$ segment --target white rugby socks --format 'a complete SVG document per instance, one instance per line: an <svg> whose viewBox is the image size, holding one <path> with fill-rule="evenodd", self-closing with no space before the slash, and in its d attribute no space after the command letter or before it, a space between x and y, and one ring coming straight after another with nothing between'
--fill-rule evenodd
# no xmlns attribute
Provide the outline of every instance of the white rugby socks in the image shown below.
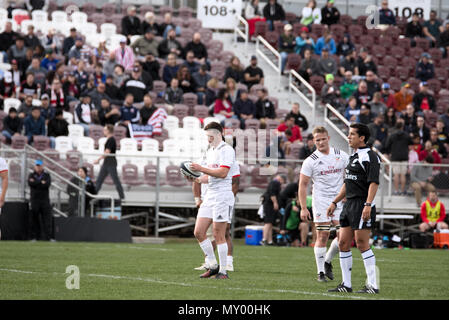
<svg viewBox="0 0 449 320"><path fill-rule="evenodd" d="M217 244L217 248L219 259L219 273L227 274L226 273L227 261L227 257L228 247L226 242L225 242L221 244Z"/></svg>
<svg viewBox="0 0 449 320"><path fill-rule="evenodd" d="M338 243L338 239L336 238L334 238L328 250L327 251L325 259L325 262L330 263L334 257L339 251Z"/></svg>
<svg viewBox="0 0 449 320"><path fill-rule="evenodd" d="M315 246L314 249L315 256L317 267L317 272L319 275L322 271L324 274L324 266L326 250L326 247L319 247Z"/></svg>
<svg viewBox="0 0 449 320"><path fill-rule="evenodd" d="M367 276L367 281L369 285L375 289L378 289L376 273L376 260L373 251L369 249L361 253L363 259L366 272Z"/></svg>
<svg viewBox="0 0 449 320"><path fill-rule="evenodd" d="M229 266L233 265L233 256L227 255L227 265L231 265Z"/></svg>
<svg viewBox="0 0 449 320"><path fill-rule="evenodd" d="M343 285L347 287L352 288L351 277L352 266L353 262L352 253L351 251L340 251L340 264L342 272L343 284Z"/></svg>
<svg viewBox="0 0 449 320"><path fill-rule="evenodd" d="M211 267L217 265L217 261L215 256L213 247L211 241L208 239L205 240L199 244L204 253L206 257L206 261L210 268Z"/></svg>

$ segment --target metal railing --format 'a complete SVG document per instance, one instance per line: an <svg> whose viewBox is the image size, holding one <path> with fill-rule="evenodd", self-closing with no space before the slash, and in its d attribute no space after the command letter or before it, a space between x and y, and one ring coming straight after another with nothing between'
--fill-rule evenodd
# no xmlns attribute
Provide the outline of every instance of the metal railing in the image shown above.
<svg viewBox="0 0 449 320"><path fill-rule="evenodd" d="M262 57L276 72L280 77L281 75L281 64L282 60L279 52L266 41L263 37L259 36L256 39L256 53ZM273 57L278 59L278 61L276 65L269 56L268 56L266 51L268 51Z"/></svg>
<svg viewBox="0 0 449 320"><path fill-rule="evenodd" d="M289 91L289 95L291 98L291 93L294 92L300 96L312 110L312 115L313 123L316 123L316 92L314 88L303 78L294 70L290 70L289 75L289 86L288 84ZM295 80L300 82L310 93L312 97L312 101L296 86L295 81Z"/></svg>
<svg viewBox="0 0 449 320"><path fill-rule="evenodd" d="M245 18L243 18L240 14L238 17L238 23L236 27L234 29L234 42L237 43L238 39L239 36L243 38L245 43L245 52L247 55L248 51L248 47L249 31L249 27L248 23ZM244 31L241 30L241 25L243 25L244 29Z"/></svg>

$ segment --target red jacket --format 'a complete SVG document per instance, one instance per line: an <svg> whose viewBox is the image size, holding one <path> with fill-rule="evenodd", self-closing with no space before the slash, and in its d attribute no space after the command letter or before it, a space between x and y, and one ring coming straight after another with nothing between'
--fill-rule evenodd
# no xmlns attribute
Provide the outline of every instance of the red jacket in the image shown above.
<svg viewBox="0 0 449 320"><path fill-rule="evenodd" d="M437 151L434 149L432 149L432 151L430 155L434 158L434 164L436 164L441 163L441 158ZM419 155L419 160L421 161L426 158L429 154L427 150L424 149L420 151L418 155ZM436 169L435 167L434 169Z"/></svg>
<svg viewBox="0 0 449 320"><path fill-rule="evenodd" d="M217 114L221 112L221 111L232 112L232 104L228 99L227 101L229 105L229 108L226 108L226 107L222 100L216 99L214 109L214 114ZM229 116L225 116L228 118L229 118Z"/></svg>
<svg viewBox="0 0 449 320"><path fill-rule="evenodd" d="M292 135L289 140L291 142L298 140L303 141L299 126L295 125L291 128L290 128ZM284 124L286 123L283 123L279 125L277 129L280 132L284 132L289 128Z"/></svg>
<svg viewBox="0 0 449 320"><path fill-rule="evenodd" d="M440 222L444 221L446 215L445 210L444 204L440 201L439 200L435 203L433 203L427 198L428 199L422 203L421 208L421 215L422 221L428 223L430 222L429 217L434 222L436 217L429 216L427 210L427 204L426 206L427 200L430 205L431 208L435 208L439 201L440 207L439 216L436 222Z"/></svg>

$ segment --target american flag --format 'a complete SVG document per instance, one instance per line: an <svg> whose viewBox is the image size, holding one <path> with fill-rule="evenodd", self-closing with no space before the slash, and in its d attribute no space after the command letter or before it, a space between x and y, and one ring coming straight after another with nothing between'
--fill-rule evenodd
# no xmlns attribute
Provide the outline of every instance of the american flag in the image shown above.
<svg viewBox="0 0 449 320"><path fill-rule="evenodd" d="M162 132L162 127L164 122L167 117L167 113L165 109L163 108L158 108L152 115L149 119L147 123L147 124L152 126L153 128L153 134L160 135Z"/></svg>

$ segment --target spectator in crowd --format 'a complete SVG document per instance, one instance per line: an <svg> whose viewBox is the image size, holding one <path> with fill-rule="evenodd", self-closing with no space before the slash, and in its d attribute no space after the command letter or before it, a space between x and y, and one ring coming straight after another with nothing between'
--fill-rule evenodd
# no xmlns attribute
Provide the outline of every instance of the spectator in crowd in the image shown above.
<svg viewBox="0 0 449 320"><path fill-rule="evenodd" d="M326 82L322 88L321 93L321 97L323 105L328 103L337 108L339 108L340 102L338 101L340 96L340 92L338 87L334 84L334 78L333 74L326 74L325 76L325 80Z"/></svg>
<svg viewBox="0 0 449 320"><path fill-rule="evenodd" d="M154 39L154 35L153 31L149 28L145 30L144 35L135 40L131 45L131 47L134 51L135 56L140 57L147 56L145 55L151 54L156 57L158 56L158 45L159 45L158 41Z"/></svg>
<svg viewBox="0 0 449 320"><path fill-rule="evenodd" d="M92 76L93 76L94 80L94 85L97 86L101 83L103 83L103 85L106 81L106 75L102 72L103 68L102 64L99 61L96 65L95 63L95 70Z"/></svg>
<svg viewBox="0 0 449 320"><path fill-rule="evenodd" d="M81 90L82 91L86 90L88 85L89 79L89 75L87 71L85 69L85 64L83 60L79 60L77 64L77 69L74 71L74 75L76 79L76 81L79 85Z"/></svg>
<svg viewBox="0 0 449 320"><path fill-rule="evenodd" d="M31 12L35 10L39 10L46 11L48 10L49 2L48 0L27 0L26 2L25 0L26 9Z"/></svg>
<svg viewBox="0 0 449 320"><path fill-rule="evenodd" d="M263 196L264 225L263 234L262 245L272 245L272 231L278 215L279 207L279 198L282 184L283 184L287 181L286 176L277 174L269 184Z"/></svg>
<svg viewBox="0 0 449 320"><path fill-rule="evenodd" d="M424 111L435 111L436 109L436 104L435 100L433 96L428 90L428 85L426 81L422 81L424 82L421 82L419 88L419 92L414 95L413 98L413 105L415 106L416 110L417 113L421 113Z"/></svg>
<svg viewBox="0 0 449 320"><path fill-rule="evenodd" d="M62 54L65 56L67 56L72 47L74 46L77 38L77 31L75 27L73 27L70 29L70 33L68 37L67 37L63 40L62 49Z"/></svg>
<svg viewBox="0 0 449 320"><path fill-rule="evenodd" d="M179 41L176 40L176 33L172 28L168 33L167 38L160 42L158 47L159 57L164 58L162 59L167 59L167 58L169 54L174 54L176 58L177 57L181 57L182 55L182 47Z"/></svg>
<svg viewBox="0 0 449 320"><path fill-rule="evenodd" d="M356 59L357 55L355 50L351 50L353 51L347 51L346 54L345 58L340 64L340 69L339 67L340 75L344 76L347 71L349 71L354 75L359 75L358 63Z"/></svg>
<svg viewBox="0 0 449 320"><path fill-rule="evenodd" d="M318 62L318 63L320 70L320 74L324 77L329 74L330 74L334 76L337 74L338 68L337 63L334 59L330 57L329 51L327 47L324 47L322 50L321 57Z"/></svg>
<svg viewBox="0 0 449 320"><path fill-rule="evenodd" d="M437 13L435 10L431 10L429 18L431 18L430 19L424 22L424 26L423 31L425 36L430 40L431 44L433 48L438 42L441 32L443 32L444 31L441 23L437 18Z"/></svg>
<svg viewBox="0 0 449 320"><path fill-rule="evenodd" d="M302 18L300 22L300 23L305 25L309 27L312 24L321 24L322 17L321 14L321 10L318 8L315 0L309 0L307 4L302 10Z"/></svg>
<svg viewBox="0 0 449 320"><path fill-rule="evenodd" d="M124 104L120 109L120 116L121 114L120 120L123 125L127 126L130 124L136 124L138 123L140 119L140 115L139 110L135 107L133 105L134 101L134 97L133 94L129 93L125 96Z"/></svg>
<svg viewBox="0 0 449 320"><path fill-rule="evenodd" d="M10 47L14 44L16 39L19 35L18 33L12 30L12 22L10 21L6 21L5 24L4 30L0 35L0 52L4 52L8 51Z"/></svg>
<svg viewBox="0 0 449 320"><path fill-rule="evenodd" d="M322 20L321 18L321 23L327 25L328 25L329 28L332 24L338 24L339 22L340 17L340 13L338 9L334 6L334 0L327 0L327 2L325 6L321 9L321 14Z"/></svg>
<svg viewBox="0 0 449 320"><path fill-rule="evenodd" d="M259 0L250 0L252 1L247 1L247 4L245 8L244 15L244 16L247 21L249 26L249 30L248 30L250 38L252 37L255 31L255 23L258 21L265 21L265 18L263 17L263 13L259 8Z"/></svg>
<svg viewBox="0 0 449 320"><path fill-rule="evenodd" d="M118 122L119 122L121 115L119 109L115 107L113 109L108 99L104 98L102 98L100 104L100 108L98 112L98 116L99 122L100 125L104 126L108 124L114 125Z"/></svg>
<svg viewBox="0 0 449 320"><path fill-rule="evenodd" d="M412 144L413 150L415 150L417 152L418 156L418 162L419 160L419 153L423 150L423 146L420 141L420 136L416 133L412 133L411 136L412 140Z"/></svg>
<svg viewBox="0 0 449 320"><path fill-rule="evenodd" d="M368 71L372 71L374 75L375 74L377 73L377 67L373 60L372 61L372 56L368 54L368 50L365 48L361 48L360 51L359 56L357 60L357 64L360 77L361 76L366 76Z"/></svg>
<svg viewBox="0 0 449 320"><path fill-rule="evenodd" d="M234 79L231 78L226 81L226 90L228 94L228 98L231 102L233 106L239 97L240 95L240 91L236 86L236 81L235 83Z"/></svg>
<svg viewBox="0 0 449 320"><path fill-rule="evenodd" d="M412 169L410 175L411 188L413 188L417 206L420 207L422 202L422 191L430 192L431 191L435 191L435 188L431 182L433 181L432 172L433 170L432 165L434 162L433 156L428 156L420 161L422 165L415 165Z"/></svg>
<svg viewBox="0 0 449 320"><path fill-rule="evenodd" d="M396 20L394 12L388 7L388 0L382 0L381 5L381 7L379 11L379 24L388 26L389 25L396 25Z"/></svg>
<svg viewBox="0 0 449 320"><path fill-rule="evenodd" d="M188 68L184 65L181 65L177 73L176 78L178 79L179 83L179 87L182 89L183 93L194 93L195 91L195 84L192 78Z"/></svg>
<svg viewBox="0 0 449 320"><path fill-rule="evenodd" d="M151 11L149 11L145 13L144 19L141 24L141 28L142 28L141 32L143 33L149 30L155 35L158 35L159 33L160 26L155 22L155 16L153 12Z"/></svg>
<svg viewBox="0 0 449 320"><path fill-rule="evenodd" d="M82 37L76 37L75 41L75 45L71 47L68 53L68 58L71 64L74 65L81 59L81 52L83 45L83 41Z"/></svg>
<svg viewBox="0 0 449 320"><path fill-rule="evenodd" d="M89 125L94 122L91 120L97 115L97 111L95 106L91 102L91 98L87 92L81 93L81 100L75 108L75 123L81 125L84 129L84 135L89 136Z"/></svg>
<svg viewBox="0 0 449 320"><path fill-rule="evenodd" d="M416 46L416 40L420 38L424 37L423 27L420 22L419 20L420 20L419 14L415 12L412 16L412 21L408 22L406 28L405 36L409 38L410 38L412 47Z"/></svg>
<svg viewBox="0 0 449 320"><path fill-rule="evenodd" d="M26 80L22 82L22 83L19 90L19 99L25 99L27 96L31 96L32 98L37 99L38 97L38 88L39 88L35 80L34 74L32 72L28 72L26 75Z"/></svg>
<svg viewBox="0 0 449 320"><path fill-rule="evenodd" d="M31 113L31 114L26 117L24 121L25 132L25 136L27 136L28 140L28 142L30 145L33 141L34 136L45 136L46 131L45 128L45 121L43 117L41 115L40 108L36 106L33 106Z"/></svg>
<svg viewBox="0 0 449 320"><path fill-rule="evenodd" d="M316 149L313 139L313 134L309 134L306 139L306 143L304 145L299 151L299 158L300 160L304 160L312 154Z"/></svg>
<svg viewBox="0 0 449 320"><path fill-rule="evenodd" d="M294 53L294 50L296 46L296 40L294 35L293 34L293 28L291 24L286 24L284 27L284 32L279 36L278 47L281 57L281 72L283 75L286 64L288 56L290 53Z"/></svg>
<svg viewBox="0 0 449 320"><path fill-rule="evenodd" d="M265 124L267 118L268 119L276 119L275 108L273 104L268 98L268 93L267 89L263 88L260 89L257 92L258 99L255 105L256 109L254 117L260 120L261 124Z"/></svg>
<svg viewBox="0 0 449 320"><path fill-rule="evenodd" d="M121 88L122 96L125 96L129 94L133 95L135 103L141 103L143 100L143 96L153 88L153 82L150 75L147 73L142 71L142 68L136 64L132 70L131 77L124 82Z"/></svg>
<svg viewBox="0 0 449 320"><path fill-rule="evenodd" d="M2 134L6 139L6 141L9 145L11 142L11 138L14 136L21 135L22 130L23 126L23 119L19 117L16 108L12 107L8 110L8 114L3 120L3 127Z"/></svg>
<svg viewBox="0 0 449 320"><path fill-rule="evenodd" d="M48 135L50 139L50 144L53 149L55 148L55 138L59 136L68 136L69 133L68 128L69 124L63 117L63 111L59 109L55 111L55 117L51 119L48 123Z"/></svg>
<svg viewBox="0 0 449 320"><path fill-rule="evenodd" d="M305 247L307 244L307 240L309 229L309 223L300 220L300 207L299 200L296 198L289 202L285 208L285 212L282 216L281 226L280 229L281 229L280 233L283 235L288 235L291 247ZM327 0L332 2L335 0ZM299 241L301 237L301 243Z"/></svg>
<svg viewBox="0 0 449 320"><path fill-rule="evenodd" d="M40 41L34 32L34 27L33 25L29 25L27 29L27 33L24 37L24 41L25 47L34 49L36 47L41 44Z"/></svg>
<svg viewBox="0 0 449 320"><path fill-rule="evenodd" d="M125 70L123 66L119 64L116 64L113 75L113 84L118 88L122 87L123 83L127 80L128 76L129 75L125 74Z"/></svg>
<svg viewBox="0 0 449 320"><path fill-rule="evenodd" d="M367 125L370 131L370 138L368 142L368 143L372 145L378 150L381 152L384 152L384 148L386 144L388 136L388 128L384 123L384 114L382 113L378 113L374 119L375 120L371 123Z"/></svg>
<svg viewBox="0 0 449 320"><path fill-rule="evenodd" d="M396 127L397 131L390 135L389 136L385 148L386 152L390 155L390 160L397 163L393 164L393 172L394 176L393 178L394 186L394 195L406 195L406 177L408 165L408 160L409 146L411 143L409 135L404 131L404 123L402 119L398 119L396 123ZM400 189L398 188L400 183Z"/></svg>
<svg viewBox="0 0 449 320"><path fill-rule="evenodd" d="M159 72L160 68L160 63L156 60L154 55L150 53L151 54L146 55L144 61L142 65L143 69L144 70L150 74L153 80L153 81L158 80L160 80Z"/></svg>
<svg viewBox="0 0 449 320"><path fill-rule="evenodd" d="M10 62L11 66L10 75L11 73L11 78L12 82L15 87L20 87L21 83L23 80L24 73L22 71L19 67L17 60L16 61L15 59ZM5 80L6 74L5 74L3 79L1 81Z"/></svg>
<svg viewBox="0 0 449 320"><path fill-rule="evenodd" d="M383 83L381 87L381 100L388 108L392 108L396 109L394 94L390 91L390 85L387 83Z"/></svg>
<svg viewBox="0 0 449 320"><path fill-rule="evenodd" d="M226 68L224 77L223 81L225 81L226 82L228 78L232 78L238 83L243 83L244 81L243 69L241 66L239 58L237 56L233 56L230 61L230 65Z"/></svg>
<svg viewBox="0 0 449 320"><path fill-rule="evenodd" d="M217 96L214 107L214 117L218 118L223 124L225 119L231 118L235 115L234 114L232 103L230 100L227 92L226 89L220 89Z"/></svg>
<svg viewBox="0 0 449 320"><path fill-rule="evenodd" d="M387 106L382 101L382 94L380 91L373 93L373 100L369 103L371 111L373 114L374 115L383 115L385 112L387 108Z"/></svg>
<svg viewBox="0 0 449 320"><path fill-rule="evenodd" d="M204 64L200 66L199 71L193 74L192 77L195 84L196 92L198 99L198 104L202 105L205 101L205 97L207 88L207 84L211 77L207 72L207 66ZM234 81L233 77L228 79L230 79Z"/></svg>
<svg viewBox="0 0 449 320"><path fill-rule="evenodd" d="M295 117L288 114L285 118L284 122L279 125L277 129L277 131L283 133L288 129L290 129L291 133L291 135L288 140L284 146L285 146L287 151L288 151L290 144L295 142L296 141L302 141L303 139L302 137L300 128L295 123ZM286 152L287 154L290 152Z"/></svg>
<svg viewBox="0 0 449 320"><path fill-rule="evenodd" d="M124 67L125 70L130 70L132 69L134 65L135 57L132 48L126 45L128 39L124 36L120 38L119 43L119 47L114 51L115 53L115 57L116 63Z"/></svg>
<svg viewBox="0 0 449 320"><path fill-rule="evenodd" d="M342 98L347 99L353 95L357 89L358 85L357 81L354 80L353 74L352 72L348 70L349 71L345 71L342 85L340 87L340 93Z"/></svg>
<svg viewBox="0 0 449 320"><path fill-rule="evenodd" d="M445 31L441 32L439 41L438 45L440 49L443 53L444 58L448 58L449 56L449 19L447 22L446 20L444 26L444 30Z"/></svg>
<svg viewBox="0 0 449 320"><path fill-rule="evenodd" d="M20 65L25 58L26 54L26 49L24 41L24 38L23 38L19 36L15 40L15 44L10 47L8 51L8 57L9 61L13 60L14 59L18 61Z"/></svg>
<svg viewBox="0 0 449 320"><path fill-rule="evenodd" d="M356 122L357 118L360 113L360 110L357 105L357 101L356 97L352 96L351 96L348 101L348 105L345 111L344 115L347 120L351 122Z"/></svg>
<svg viewBox="0 0 449 320"><path fill-rule="evenodd" d="M26 55L22 62L20 66L20 72L22 73L26 73L26 71L31 64L33 58L34 56L35 58L33 49L29 48L27 48L26 51ZM38 45L35 49L39 47Z"/></svg>
<svg viewBox="0 0 449 320"><path fill-rule="evenodd" d="M366 81L363 80L359 82L358 88L354 94L354 98L355 96L357 100L357 108L360 108L362 104L367 104L372 100L372 96L368 90L368 87Z"/></svg>
<svg viewBox="0 0 449 320"><path fill-rule="evenodd" d="M438 135L438 139L442 142L445 143L449 143L448 139L449 133L449 127L446 127L445 123L441 118L439 119L438 119L436 123L436 127Z"/></svg>
<svg viewBox="0 0 449 320"><path fill-rule="evenodd" d="M244 84L247 85L249 91L253 85L259 84L263 85L264 83L264 74L262 69L257 66L257 57L253 55L250 60L250 64L244 71Z"/></svg>
<svg viewBox="0 0 449 320"><path fill-rule="evenodd" d="M86 217L91 216L87 213L90 212L90 206L89 206L91 198L85 194L84 212L82 213L80 212L81 208L79 208L79 190L71 185L67 185L67 192L69 195L69 207L68 216L73 216ZM70 182L75 185L81 188L83 187L83 181L85 186L85 191L91 194L96 194L96 190L95 185L92 180L88 175L88 171L86 167L80 167L77 172L78 176L71 179Z"/></svg>
<svg viewBox="0 0 449 320"><path fill-rule="evenodd" d="M56 109L51 107L50 106L49 97L47 94L43 94L41 97L41 107L40 105L41 111L41 115L44 117L46 125L48 125L49 120L53 119L54 118Z"/></svg>
<svg viewBox="0 0 449 320"><path fill-rule="evenodd" d="M274 30L274 21L285 21L285 12L282 6L283 5L278 4L276 0L269 0L267 4L264 6L263 11L263 15L265 18L268 24L270 32Z"/></svg>
<svg viewBox="0 0 449 320"><path fill-rule="evenodd" d="M28 184L30 188L30 202L31 206L30 219L30 233L32 241L40 240L40 234L43 234L43 240L54 241L52 231L52 209L50 204L49 191L51 183L51 175L43 169L43 162L40 158L35 161L34 171L28 175Z"/></svg>
<svg viewBox="0 0 449 320"><path fill-rule="evenodd" d="M184 48L184 52L187 53L190 51L192 51L194 55L194 59L196 63L200 64L208 64L208 54L207 49L203 42L201 40L201 35L199 32L195 32L193 35L192 41L188 42Z"/></svg>
<svg viewBox="0 0 449 320"><path fill-rule="evenodd" d="M140 112L140 121L142 125L147 125L150 118L157 109L157 107L153 105L153 102L151 97L149 94L145 94L144 98L143 99L143 105L139 112Z"/></svg>
<svg viewBox="0 0 449 320"><path fill-rule="evenodd" d="M113 75L110 75L106 77L106 87L105 92L109 98L116 100L120 99L120 91L118 87L114 84L114 80L115 80Z"/></svg>
<svg viewBox="0 0 449 320"><path fill-rule="evenodd" d="M245 121L249 119L253 119L255 112L255 106L254 102L250 99L248 97L248 91L246 90L241 90L240 92L240 96L236 101L234 105L234 111L236 116L237 116L241 123L240 127L241 129L245 129Z"/></svg>
<svg viewBox="0 0 449 320"><path fill-rule="evenodd" d="M108 56L110 57L103 63L103 73L107 76L112 75L117 64L115 58L115 52L110 52Z"/></svg>
<svg viewBox="0 0 449 320"><path fill-rule="evenodd" d="M57 70L56 69L56 67L60 60L56 59L56 55L54 51L51 49L49 49L48 53L42 61L40 66L49 71Z"/></svg>
<svg viewBox="0 0 449 320"><path fill-rule="evenodd" d="M175 32L175 36L179 36L181 33L181 28L173 23L171 13L167 12L164 16L164 20L162 24L159 25L159 35L163 37L165 39L169 36L170 30L174 30Z"/></svg>
<svg viewBox="0 0 449 320"><path fill-rule="evenodd" d="M296 42L295 53L301 55L302 58L304 58L304 51L308 49L314 52L315 48L315 44L314 39L310 36L308 27L303 26L300 30L300 35L296 37Z"/></svg>
<svg viewBox="0 0 449 320"><path fill-rule="evenodd" d="M125 195L117 173L117 161L115 156L116 150L116 141L113 135L114 133L114 125L109 124L104 127L104 134L107 138L104 148L104 154L98 159L94 161L94 164L98 164L103 158L104 160L103 165L101 166L99 174L97 178L96 184L96 188L97 192L99 192L103 183L105 178L110 175L112 179L119 194L120 199L124 199ZM132 97L132 95L128 95L128 96Z"/></svg>
<svg viewBox="0 0 449 320"><path fill-rule="evenodd" d="M347 53L357 50L356 49L354 45L351 41L351 38L349 33L345 33L343 37L337 46L337 50L336 54L340 57L340 61L344 60L344 59L347 55Z"/></svg>
<svg viewBox="0 0 449 320"><path fill-rule="evenodd" d="M371 112L370 105L368 104L362 104L360 110L359 116L358 116L356 121L363 124L367 125L373 121L374 117L374 116Z"/></svg>
<svg viewBox="0 0 449 320"><path fill-rule="evenodd" d="M52 83L51 88L46 92L50 98L50 106L56 108L61 108L65 110L66 108L67 100L66 102L65 96L63 90L61 86L61 81L57 78L55 78Z"/></svg>
<svg viewBox="0 0 449 320"><path fill-rule="evenodd" d="M18 110L18 114L19 118L24 119L31 114L31 111L33 107L33 96L29 94L27 96L26 94L24 101L20 106Z"/></svg>
<svg viewBox="0 0 449 320"><path fill-rule="evenodd" d="M175 77L174 76L171 80L170 85L166 90L165 95L165 99L166 103L170 106L169 108L170 112L173 108L174 104L177 104L182 103L183 96L183 92L181 88L179 88L179 80Z"/></svg>
<svg viewBox="0 0 449 320"><path fill-rule="evenodd" d="M395 106L395 110L398 112L403 112L408 104L412 103L413 99L413 95L410 92L410 86L407 82L403 82L405 83L402 83L400 91L394 94Z"/></svg>
<svg viewBox="0 0 449 320"><path fill-rule="evenodd" d="M438 132L436 128L432 128L430 131L430 141L432 144L432 148L437 151L440 155L441 158L447 158L448 154L448 153L443 141L442 142L439 138Z"/></svg>
<svg viewBox="0 0 449 320"><path fill-rule="evenodd" d="M373 97L376 92L380 92L381 90L380 86L378 83L376 73L370 70L368 70L367 69L365 83L366 81L368 91L371 97Z"/></svg>
<svg viewBox="0 0 449 320"><path fill-rule="evenodd" d="M200 65L196 60L195 62L195 57L193 51L188 51L186 55L186 58L182 66L186 66L187 67L190 74L192 75L198 71L200 67Z"/></svg>
<svg viewBox="0 0 449 320"><path fill-rule="evenodd" d="M433 158L433 162L434 164L438 164L441 163L441 158L437 150L433 148L432 142L429 140L427 140L424 144L424 149L420 151L419 156L419 160L421 161L429 156L430 156Z"/></svg>
<svg viewBox="0 0 449 320"><path fill-rule="evenodd" d="M129 40L133 35L137 35L141 34L141 23L140 19L136 16L136 7L134 6L129 6L127 9L127 15L122 18L121 25L121 33L127 37Z"/></svg>
<svg viewBox="0 0 449 320"><path fill-rule="evenodd" d="M421 58L418 62L416 66L415 77L420 80L422 81L426 81L431 79L435 77L434 69L434 65L431 59L431 57L429 53L425 52L421 54Z"/></svg>
<svg viewBox="0 0 449 320"><path fill-rule="evenodd" d="M444 221L446 217L445 207L443 203L438 198L437 194L435 190L430 190L432 191L428 191L428 197L425 202L422 203L421 208L421 218L423 222L419 226L420 232L427 232L430 230L441 230L448 229L448 224Z"/></svg>
<svg viewBox="0 0 449 320"><path fill-rule="evenodd" d="M46 79L48 71L45 68L41 67L39 58L32 58L31 64L26 71L26 74L31 73L34 75L34 79L35 83L39 85L41 89L43 91L46 85Z"/></svg>
<svg viewBox="0 0 449 320"><path fill-rule="evenodd" d="M425 122L424 116L422 115L418 115L416 121L416 126L414 129L414 133L416 133L420 138L420 143L423 144L430 139L430 130L426 127Z"/></svg>
<svg viewBox="0 0 449 320"><path fill-rule="evenodd" d="M308 129L309 125L307 119L304 115L300 113L300 107L299 103L295 102L292 105L291 111L286 115L291 116L293 116L295 119L295 125L299 126L301 130L301 132L306 132Z"/></svg>
<svg viewBox="0 0 449 320"><path fill-rule="evenodd" d="M67 79L64 83L63 86L63 90L64 94L67 99L73 100L77 100L79 98L81 91L81 89L79 85L75 76L75 73L69 73Z"/></svg>
<svg viewBox="0 0 449 320"><path fill-rule="evenodd" d="M412 104L408 104L405 111L401 116L401 117L404 121L404 129L407 133L412 134L415 129L417 125L417 117L414 106Z"/></svg>
<svg viewBox="0 0 449 320"><path fill-rule="evenodd" d="M329 30L325 29L323 35L319 38L317 40L315 47L315 54L320 55L321 57L322 50L326 47L331 55L337 54L336 53L336 45L331 33Z"/></svg>
<svg viewBox="0 0 449 320"><path fill-rule="evenodd" d="M302 78L308 82L310 81L310 77L319 73L320 70L318 62L312 55L312 51L308 49L304 51L304 59L302 59L301 64L298 71Z"/></svg>

